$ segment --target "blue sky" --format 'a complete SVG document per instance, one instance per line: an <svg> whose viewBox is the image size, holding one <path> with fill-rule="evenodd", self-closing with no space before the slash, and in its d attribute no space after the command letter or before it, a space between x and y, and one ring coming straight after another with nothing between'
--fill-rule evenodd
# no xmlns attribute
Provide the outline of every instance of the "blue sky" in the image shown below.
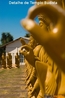
<svg viewBox="0 0 65 98"><path fill-rule="evenodd" d="M1 33L4 32L10 32L13 36L15 40L16 38L25 36L26 32L22 26L20 25L20 21L24 18L26 17L28 10L32 5L33 7L33 4L16 4L18 5L13 4L9 4L9 1L13 2L14 1L26 2L25 1L29 2L29 0L0 0L0 39L1 37ZM30 1L34 1L36 0L32 0Z"/></svg>

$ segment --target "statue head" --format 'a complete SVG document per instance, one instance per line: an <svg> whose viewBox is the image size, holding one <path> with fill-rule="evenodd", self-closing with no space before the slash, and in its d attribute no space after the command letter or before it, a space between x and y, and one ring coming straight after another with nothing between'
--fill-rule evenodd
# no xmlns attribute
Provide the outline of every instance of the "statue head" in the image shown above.
<svg viewBox="0 0 65 98"><path fill-rule="evenodd" d="M50 22L42 13L38 15L39 23L39 24L42 29L46 28L47 31L50 23Z"/></svg>
<svg viewBox="0 0 65 98"><path fill-rule="evenodd" d="M40 27L44 29L45 27L47 30L51 30L53 27L53 25L49 19L42 13L41 12L38 16L39 22ZM41 2L39 1L44 2L44 1L49 2L50 1L57 2L57 5L61 6L64 10L65 6L65 0L36 0L37 2ZM44 3L43 2L43 4L44 4ZM38 4L38 6L39 6L39 5Z"/></svg>
<svg viewBox="0 0 65 98"><path fill-rule="evenodd" d="M30 39L28 45L29 45L34 49L37 44L36 40L31 36L33 35L30 35Z"/></svg>

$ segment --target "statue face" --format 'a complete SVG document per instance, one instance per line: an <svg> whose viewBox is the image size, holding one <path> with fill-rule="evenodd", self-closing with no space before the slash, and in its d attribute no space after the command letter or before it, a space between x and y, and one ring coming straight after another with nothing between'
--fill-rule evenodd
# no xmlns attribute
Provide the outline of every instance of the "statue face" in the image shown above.
<svg viewBox="0 0 65 98"><path fill-rule="evenodd" d="M39 23L40 27L43 28L44 23L42 23L44 22L40 20Z"/></svg>

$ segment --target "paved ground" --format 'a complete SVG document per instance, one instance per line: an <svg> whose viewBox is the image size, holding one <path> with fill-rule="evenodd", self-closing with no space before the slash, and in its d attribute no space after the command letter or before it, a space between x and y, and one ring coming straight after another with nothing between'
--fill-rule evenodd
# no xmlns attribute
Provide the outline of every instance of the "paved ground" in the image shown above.
<svg viewBox="0 0 65 98"><path fill-rule="evenodd" d="M25 66L21 66L21 68L17 68L7 69L0 69L0 98L27 98L27 91L25 89L25 85L26 87L25 82L26 75L25 72Z"/></svg>

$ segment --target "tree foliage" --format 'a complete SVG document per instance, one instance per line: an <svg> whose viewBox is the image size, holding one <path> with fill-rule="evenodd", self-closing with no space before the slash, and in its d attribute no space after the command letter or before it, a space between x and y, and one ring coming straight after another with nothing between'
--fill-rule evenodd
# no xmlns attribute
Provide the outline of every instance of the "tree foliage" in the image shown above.
<svg viewBox="0 0 65 98"><path fill-rule="evenodd" d="M30 34L28 33L26 33L25 37L30 37Z"/></svg>
<svg viewBox="0 0 65 98"><path fill-rule="evenodd" d="M11 41L13 41L13 37L8 31L7 33L3 32L1 36L1 41L0 46L0 59L3 52L4 54L5 52L5 47L2 47L1 49L1 46Z"/></svg>
<svg viewBox="0 0 65 98"><path fill-rule="evenodd" d="M13 41L13 37L9 32L7 33L3 32L1 38L1 44L3 45L11 41Z"/></svg>

